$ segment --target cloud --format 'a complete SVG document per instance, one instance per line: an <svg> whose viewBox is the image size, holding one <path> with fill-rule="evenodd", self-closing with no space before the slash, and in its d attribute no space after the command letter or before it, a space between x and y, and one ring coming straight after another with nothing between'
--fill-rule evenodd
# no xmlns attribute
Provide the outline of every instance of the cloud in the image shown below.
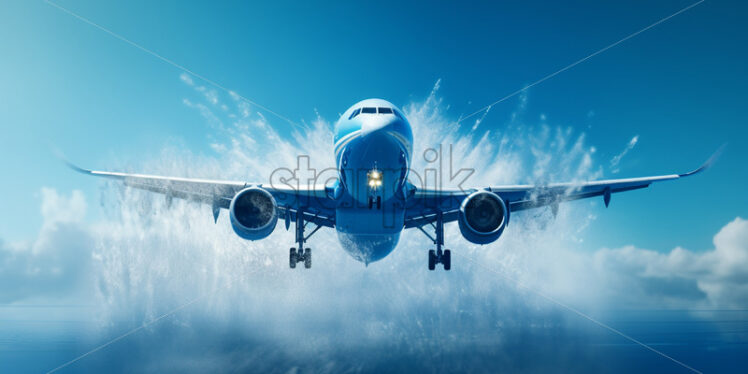
<svg viewBox="0 0 748 374"><path fill-rule="evenodd" d="M612 158L610 162L610 166L614 174L620 172L619 165L623 157L631 150L635 147L639 139L639 135L635 135L627 144L623 151L617 155Z"/></svg>
<svg viewBox="0 0 748 374"><path fill-rule="evenodd" d="M85 216L87 207L84 197L81 191L77 190L72 191L70 197L60 195L56 190L49 188L42 188L40 192L41 194L41 210L44 226L62 223L80 223Z"/></svg>
<svg viewBox="0 0 748 374"><path fill-rule="evenodd" d="M203 118L209 124L213 127L219 129L224 126L223 122L218 115L211 110L210 107L202 103L196 103L190 100L185 98L183 100L183 104L191 108L197 109L200 114Z"/></svg>
<svg viewBox="0 0 748 374"><path fill-rule="evenodd" d="M204 94L207 101L214 105L218 105L218 96L216 91L214 90L206 90Z"/></svg>
<svg viewBox="0 0 748 374"><path fill-rule="evenodd" d="M180 80L186 84L190 86L194 86L194 82L192 78L189 74L185 73L181 73L183 74L180 74Z"/></svg>
<svg viewBox="0 0 748 374"><path fill-rule="evenodd" d="M483 121L491 110L492 106L488 106L483 112L481 116L477 119L475 120L474 124L471 129L472 131L476 131L479 126Z"/></svg>
<svg viewBox="0 0 748 374"><path fill-rule="evenodd" d="M748 304L748 221L739 217L725 225L713 238L714 248L706 251L694 252L679 247L668 252L664 252L641 249L631 246L613 250L605 249L596 252L594 256L594 266L600 276L609 274L607 287L611 287L611 297L623 297L638 304L653 305L666 305L671 304L682 307L745 308Z"/></svg>
<svg viewBox="0 0 748 374"><path fill-rule="evenodd" d="M44 187L41 191L41 209L43 224L37 237L30 243L0 243L0 302L12 302L22 300L70 301L71 299L84 297L85 292L93 289L90 283L91 277L91 258L93 243L90 234L82 222L85 215L86 204L81 191L73 191L69 197L58 194L55 190Z"/></svg>

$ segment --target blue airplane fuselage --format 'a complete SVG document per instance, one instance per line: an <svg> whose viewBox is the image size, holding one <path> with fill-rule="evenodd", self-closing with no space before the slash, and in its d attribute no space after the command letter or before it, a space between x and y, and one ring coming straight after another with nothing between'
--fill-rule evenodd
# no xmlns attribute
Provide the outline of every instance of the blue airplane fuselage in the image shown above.
<svg viewBox="0 0 748 374"><path fill-rule="evenodd" d="M412 155L413 134L409 123L400 110L386 100L368 99L355 104L344 113L335 125L334 144L335 158L343 195L336 210L336 229L343 248L354 258L367 264L384 258L395 248L404 225L405 214L404 201L407 193L408 173Z"/></svg>

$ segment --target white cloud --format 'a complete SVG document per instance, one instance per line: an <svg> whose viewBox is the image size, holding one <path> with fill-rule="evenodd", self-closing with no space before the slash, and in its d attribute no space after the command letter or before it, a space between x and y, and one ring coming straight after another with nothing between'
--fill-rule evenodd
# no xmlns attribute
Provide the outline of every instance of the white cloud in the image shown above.
<svg viewBox="0 0 748 374"><path fill-rule="evenodd" d="M180 80L186 84L190 86L194 86L194 82L192 78L189 74L185 73L181 73L183 74L180 74Z"/></svg>
<svg viewBox="0 0 748 374"><path fill-rule="evenodd" d="M66 223L77 223L82 221L86 213L86 205L84 197L81 191L77 190L72 191L71 196L67 197L60 195L56 190L46 187L41 189L41 213L45 224Z"/></svg>
<svg viewBox="0 0 748 374"><path fill-rule="evenodd" d="M748 304L748 221L739 217L723 227L713 238L714 249L698 252L691 251L678 247L666 253L641 249L630 246L613 250L604 249L597 252L594 260L598 275L613 274L615 280L626 279L617 287L617 281L610 282L609 287L615 287L613 296L631 298L640 303L646 301L652 304L659 302L691 307L745 308Z"/></svg>
<svg viewBox="0 0 748 374"><path fill-rule="evenodd" d="M206 120L206 122L212 126L216 129L220 129L224 127L223 121L221 120L220 116L213 112L210 107L204 104L199 102L195 103L185 98L183 100L183 104L191 108L197 109L202 117Z"/></svg>
<svg viewBox="0 0 748 374"><path fill-rule="evenodd" d="M217 105L219 101L218 99L218 95L216 91L211 89L212 90L207 90L204 92L205 98L207 101L214 105Z"/></svg>
<svg viewBox="0 0 748 374"><path fill-rule="evenodd" d="M610 166L614 174L620 172L619 165L623 157L630 151L635 147L639 139L639 135L635 135L627 144L623 151L617 155L612 158L610 162Z"/></svg>
<svg viewBox="0 0 748 374"><path fill-rule="evenodd" d="M82 299L89 297L94 288L90 281L92 277L91 268L91 258L93 242L89 232L82 222L85 215L86 204L81 191L73 191L69 197L58 194L55 190L44 187L41 191L41 209L43 224L37 237L30 243L0 244L0 298L0 302L11 302L22 300L70 301L71 298Z"/></svg>
<svg viewBox="0 0 748 374"><path fill-rule="evenodd" d="M195 92L199 93L203 98L207 102L213 106L217 106L225 111L227 109L226 105L220 102L219 94L217 90L200 85L196 85L190 74L186 73L182 73L180 76L180 80L187 85L193 88ZM186 105L191 106L206 106L203 104L197 104L193 105L186 99L182 100ZM233 97L235 93L230 92L231 96Z"/></svg>
<svg viewBox="0 0 748 374"><path fill-rule="evenodd" d="M490 106L488 106L483 112L483 113L479 118L475 120L474 124L471 129L471 131L476 131L479 126L483 121L486 117L490 111L492 107Z"/></svg>

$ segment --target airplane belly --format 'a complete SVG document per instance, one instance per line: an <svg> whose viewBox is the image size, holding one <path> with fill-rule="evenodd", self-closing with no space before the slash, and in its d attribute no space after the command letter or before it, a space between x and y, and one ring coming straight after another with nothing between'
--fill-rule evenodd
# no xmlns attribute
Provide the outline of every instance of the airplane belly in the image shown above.
<svg viewBox="0 0 748 374"><path fill-rule="evenodd" d="M385 257L393 251L399 241L400 233L390 234L369 235L365 234L351 234L338 231L338 237L341 244L348 254L352 256L353 258L366 264L383 259Z"/></svg>
<svg viewBox="0 0 748 374"><path fill-rule="evenodd" d="M349 208L338 208L336 212L336 228L339 240L343 248L354 258L367 264L382 259L392 252L398 242L400 234L404 226L405 211L396 204L386 204L380 209L370 209L366 206L356 206Z"/></svg>
<svg viewBox="0 0 748 374"><path fill-rule="evenodd" d="M356 206L349 208L338 208L336 211L336 229L341 232L352 234L374 235L399 233L403 229L404 225L405 212L398 204L394 202L385 202L380 210L374 207L370 210L367 205L354 203Z"/></svg>

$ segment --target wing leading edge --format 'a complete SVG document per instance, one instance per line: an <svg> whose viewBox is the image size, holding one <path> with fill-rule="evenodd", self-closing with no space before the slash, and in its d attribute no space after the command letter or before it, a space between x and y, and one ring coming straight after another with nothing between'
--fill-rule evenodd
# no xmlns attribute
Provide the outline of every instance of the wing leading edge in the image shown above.
<svg viewBox="0 0 748 374"><path fill-rule="evenodd" d="M504 201L512 212L544 206L550 206L555 210L560 202L575 200L599 196L603 196L606 208L609 204L613 193L629 191L648 187L651 183L679 179L700 173L710 167L722 151L721 147L705 163L695 170L685 173L635 178L603 180L583 182L556 183L544 185L507 185L491 186L483 188L499 195ZM416 200L406 212L406 220L405 227L417 227L433 222L438 211L442 212L445 223L457 219L460 205L463 199L479 189L458 190L418 189L413 196Z"/></svg>
<svg viewBox="0 0 748 374"><path fill-rule="evenodd" d="M76 171L88 175L118 180L128 187L159 193L165 195L168 202L175 198L211 205L213 210L214 220L218 217L221 208L228 209L234 196L243 189L253 186L261 187L271 193L276 200L279 211L287 221L294 220L299 212L303 215L305 221L310 221L320 226L333 227L335 222L334 211L330 206L329 188L323 185L312 185L295 188L291 186L268 186L263 184L234 181L185 178L91 170L82 168L66 161L67 165Z"/></svg>

